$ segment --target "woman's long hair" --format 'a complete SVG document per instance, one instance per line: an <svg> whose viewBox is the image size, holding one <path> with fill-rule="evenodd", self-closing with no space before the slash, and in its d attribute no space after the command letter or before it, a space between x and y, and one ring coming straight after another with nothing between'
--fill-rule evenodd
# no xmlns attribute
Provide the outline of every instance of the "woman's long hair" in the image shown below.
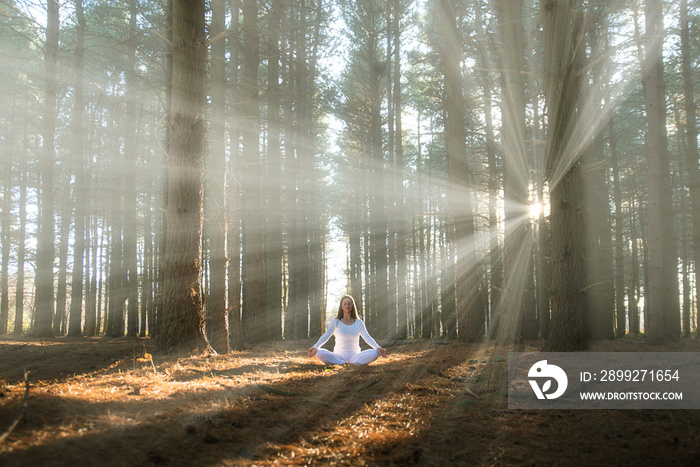
<svg viewBox="0 0 700 467"><path fill-rule="evenodd" d="M349 295L344 295L340 300L337 317L337 319L341 319L344 317L344 313L343 309L342 304L345 299L350 299L352 303L352 307L351 316L354 319L359 319L359 313L355 301L353 297Z"/></svg>

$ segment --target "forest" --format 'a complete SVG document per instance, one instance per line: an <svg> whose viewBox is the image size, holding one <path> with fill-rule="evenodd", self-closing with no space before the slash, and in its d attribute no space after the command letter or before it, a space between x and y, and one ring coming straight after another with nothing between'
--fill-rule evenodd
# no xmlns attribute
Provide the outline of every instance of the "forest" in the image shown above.
<svg viewBox="0 0 700 467"><path fill-rule="evenodd" d="M327 463L348 465L445 464L507 465L563 463L575 451L583 463L658 464L692 465L699 453L700 425L695 411L511 411L505 408L508 351L699 351L697 263L700 259L700 161L695 88L700 80L700 2L684 0L1 0L0 11L0 347L0 463L7 465L251 465ZM369 332L390 351L388 356L362 369L311 364L305 350L324 332L345 293L352 295ZM538 431L559 438L559 448L537 438Z"/></svg>
<svg viewBox="0 0 700 467"><path fill-rule="evenodd" d="M210 1L195 11L177 12L177 2L126 2L6 2L1 14L4 93L2 99L2 243L0 331L39 336L151 336L162 351L187 350L209 345L221 353L253 343L318 335L334 312L335 297L351 292L370 327L385 340L443 336L473 342L492 337L502 344L541 337L552 350L584 349L590 341L643 333L651 342L663 343L690 336L698 328L695 259L700 253L700 192L695 94L698 54L696 9L685 2L600 2L360 1ZM177 104L198 119L197 129L179 127ZM179 13L185 30L176 28Z"/></svg>
<svg viewBox="0 0 700 467"><path fill-rule="evenodd" d="M39 336L151 336L162 351L189 350L209 345L222 354L250 343L311 337L323 331L340 294L351 292L371 329L385 340L443 336L473 343L489 337L503 344L541 337L550 350L582 350L592 341L640 333L658 344L690 336L698 328L695 259L700 256L700 189L695 88L698 77L697 4L653 1L579 2L465 1L210 1L195 11L177 9L177 2L86 2L8 2L2 9L3 96L2 101L2 245L0 331ZM183 112L198 125L177 121Z"/></svg>

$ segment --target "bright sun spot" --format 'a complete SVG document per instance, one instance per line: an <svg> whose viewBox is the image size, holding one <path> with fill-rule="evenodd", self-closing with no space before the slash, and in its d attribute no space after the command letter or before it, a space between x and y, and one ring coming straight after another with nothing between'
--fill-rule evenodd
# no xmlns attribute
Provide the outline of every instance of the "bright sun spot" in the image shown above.
<svg viewBox="0 0 700 467"><path fill-rule="evenodd" d="M530 204L529 209L530 217L534 219L540 218L539 217L542 212L543 207L542 203L538 202L539 203L534 203Z"/></svg>

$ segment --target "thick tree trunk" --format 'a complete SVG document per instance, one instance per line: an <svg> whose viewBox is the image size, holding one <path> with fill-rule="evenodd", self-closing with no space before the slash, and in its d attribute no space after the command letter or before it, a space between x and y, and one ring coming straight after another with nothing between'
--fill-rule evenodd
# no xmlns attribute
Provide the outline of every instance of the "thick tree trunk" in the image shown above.
<svg viewBox="0 0 700 467"><path fill-rule="evenodd" d="M205 12L205 0L174 0L173 5L173 66L168 169L167 235L163 264L164 269L163 304L156 343L159 350L167 352L189 352L203 349L207 347L203 331L202 292L201 286L202 256L201 246L203 215L203 158L206 128L204 118L206 67L207 54L204 22Z"/></svg>
<svg viewBox="0 0 700 467"><path fill-rule="evenodd" d="M552 312L549 336L545 344L545 351L578 351L588 347L588 331L586 319L587 306L585 288L587 284L583 245L583 237L584 227L582 222L583 214L580 209L583 202L580 163L575 163L551 193L551 242L552 246L551 277L551 306Z"/></svg>
<svg viewBox="0 0 700 467"><path fill-rule="evenodd" d="M446 116L445 135L448 171L448 204L447 241L451 242L456 262L453 267L453 252L448 255L449 268L454 267L453 284L442 284L454 290L456 302L456 318L459 323L459 339L474 343L483 337L485 321L480 309L477 298L479 283L475 250L473 212L469 180L469 170L467 165L466 134L464 111L465 101L462 90L461 68L462 42L457 24L456 5L453 0L441 0L439 4L443 28L443 55L445 86L445 95L444 108ZM453 323L454 319L448 315L448 337L457 336L457 330ZM451 300L447 305L443 302L443 312L449 311L452 306Z"/></svg>
<svg viewBox="0 0 700 467"><path fill-rule="evenodd" d="M693 73L691 62L693 58L691 50L690 25L687 8L687 0L681 0L680 9L682 71L685 105L687 150L688 183L692 216L692 254L695 265L695 271L699 271L700 257L700 175L698 142L697 113L695 99ZM700 304L700 291L696 288L695 302ZM695 336L700 338L700 332Z"/></svg>
<svg viewBox="0 0 700 467"><path fill-rule="evenodd" d="M241 275L242 283L242 314L245 337L252 342L261 342L267 339L266 303L264 265L264 253L263 208L261 189L262 177L259 142L260 130L260 117L258 79L259 53L258 9L257 0L244 0L243 7L244 60L243 67L243 106L241 110L241 121L243 133L243 156L245 167L245 174L243 178L243 251Z"/></svg>
<svg viewBox="0 0 700 467"><path fill-rule="evenodd" d="M505 229L503 258L503 289L498 307L497 341L503 345L512 343L521 338L523 320L525 293L528 274L531 268L532 246L529 218L528 183L529 179L525 146L525 101L523 75L524 69L524 56L523 51L524 37L522 21L523 2L518 0L499 2L502 28L502 41L504 45L504 97L502 105L504 142L503 146L504 158Z"/></svg>
<svg viewBox="0 0 700 467"><path fill-rule="evenodd" d="M605 144L602 133L598 132L591 143L583 152L581 158L585 168L583 177L585 196L585 227L586 264L588 269L589 285L587 289L591 338L594 340L613 339L615 326L614 311L615 307L614 294L612 244L608 185L607 180L609 169L604 152ZM601 34L606 34L600 12L591 4L584 20L582 11L577 11L577 21L587 26L586 34L589 52L593 65L590 70L591 79L582 80L581 92L578 99L579 113L583 113L586 106L604 108L602 88L602 83L606 78L599 60L603 55ZM576 53L574 60L579 62L576 68L585 70L586 53Z"/></svg>
<svg viewBox="0 0 700 467"><path fill-rule="evenodd" d="M679 293L677 263L677 250L672 208L668 146L666 130L666 116L663 52L663 6L661 0L647 0L645 13L646 23L646 52L643 79L645 86L645 101L648 127L647 132L648 204L649 286L648 295L649 315L645 325L649 342L655 344L678 340L680 335Z"/></svg>
<svg viewBox="0 0 700 467"><path fill-rule="evenodd" d="M551 309L550 333L545 345L546 351L574 351L587 348L589 337L586 314L586 291L587 284L583 233L584 229L582 207L584 201L580 161L563 159L565 146L575 126L576 113L575 108L580 89L581 70L576 67L579 63L573 60L574 46L580 43L581 25L574 22L572 4L555 0L541 0L545 53L545 91L549 113L547 143L548 156L547 175L550 184L551 224L551 281L550 285Z"/></svg>

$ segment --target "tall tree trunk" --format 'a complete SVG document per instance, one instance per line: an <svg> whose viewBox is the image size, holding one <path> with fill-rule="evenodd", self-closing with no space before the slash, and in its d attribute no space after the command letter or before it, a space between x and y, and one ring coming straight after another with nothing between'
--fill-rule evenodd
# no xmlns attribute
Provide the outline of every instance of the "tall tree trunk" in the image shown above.
<svg viewBox="0 0 700 467"><path fill-rule="evenodd" d="M630 221L631 265L631 285L628 291L629 315L629 323L630 333L635 335L640 333L640 313L638 305L638 301L640 296L639 267L639 259L638 242L640 238L637 227L637 217L635 209L636 204L633 190L636 183L632 174L628 174L629 181L628 190L627 190L630 195L629 205Z"/></svg>
<svg viewBox="0 0 700 467"><path fill-rule="evenodd" d="M645 98L647 121L648 216L649 274L649 321L645 321L649 344L657 344L678 340L680 336L679 293L677 264L677 250L672 207L667 136L663 52L663 0L647 0L645 9L646 31L645 63L643 77L645 84Z"/></svg>
<svg viewBox="0 0 700 467"><path fill-rule="evenodd" d="M474 343L484 336L485 320L477 301L479 283L474 234L474 225L467 159L465 117L464 113L465 99L463 95L461 71L462 44L461 31L457 24L457 3L453 0L440 0L440 7L443 29L443 55L445 86L445 110L446 114L445 137L448 170L447 211L449 216L447 241L451 242L456 258L454 273L454 284L448 287L454 287L456 298L456 317L459 323L459 339ZM447 329L449 337L456 337L456 330L451 324ZM448 260L452 268L452 256L450 252Z"/></svg>
<svg viewBox="0 0 700 467"><path fill-rule="evenodd" d="M407 271L408 256L406 235L409 230L406 220L405 210L404 177L404 157L403 142L402 109L401 60L401 31L400 18L402 14L400 0L393 0L393 18L394 50L393 90L394 94L393 103L395 109L395 187L397 219L398 224L396 241L398 298L397 304L398 320L397 338L404 339L408 336L408 318L409 300L408 296Z"/></svg>
<svg viewBox="0 0 700 467"><path fill-rule="evenodd" d="M128 300L126 330L128 336L134 337L138 335L138 300L137 255L137 191L136 180L137 176L136 103L139 98L139 92L136 82L136 69L137 5L136 0L129 0L129 28L131 40L128 46L128 63L125 75L126 95L126 116L124 142L125 178L122 188L124 195L124 205L123 262L124 298Z"/></svg>
<svg viewBox="0 0 700 467"><path fill-rule="evenodd" d="M487 324L490 335L496 335L495 329L490 326L498 322L497 315L501 299L501 293L503 286L503 262L499 240L499 223L497 207L500 188L500 168L497 160L496 139L494 132L492 105L492 91L493 85L488 71L479 73L482 82L485 131L485 140L488 169L488 200L489 249L488 258L490 274L489 309L487 316ZM484 27L482 17L481 5L478 0L474 0L475 22L479 54L479 68L483 70L491 70L494 66L490 61L490 57L487 52L490 45L484 33Z"/></svg>
<svg viewBox="0 0 700 467"><path fill-rule="evenodd" d="M695 101L693 71L691 63L693 59L691 48L690 28L687 7L687 0L681 0L680 9L681 45L682 74L685 104L687 149L688 185L690 193L690 207L692 215L692 250L696 273L700 262L700 174L698 145L697 108ZM700 291L696 288L696 295L695 300L696 304L700 303Z"/></svg>
<svg viewBox="0 0 700 467"><path fill-rule="evenodd" d="M581 25L574 21L573 5L555 0L541 0L545 53L545 94L549 111L547 143L548 156L547 175L550 184L551 222L551 315L550 334L545 344L546 351L574 351L587 348L589 336L586 315L586 296L584 291L587 284L586 275L582 218L583 188L580 162L565 160L565 146L575 126L575 109L580 87L580 69L575 68L574 49L580 43Z"/></svg>
<svg viewBox="0 0 700 467"><path fill-rule="evenodd" d="M369 278L374 285L372 301L368 305L367 313L377 316L378 320L377 327L379 334L386 339L393 339L395 335L394 317L387 313L389 306L387 239L387 215L385 199L385 180L384 173L385 165L383 148L382 125L383 120L381 114L382 103L381 94L381 82L382 76L386 71L386 65L380 58L378 52L379 42L378 29L369 33L368 51L370 110L370 166L372 184L369 189L369 222L372 274Z"/></svg>
<svg viewBox="0 0 700 467"><path fill-rule="evenodd" d="M87 196L87 180L85 170L83 117L84 107L84 98L83 81L86 21L84 14L82 0L75 0L77 26L76 31L75 70L75 101L72 126L74 150L73 156L75 171L75 191L76 195L73 258L73 265L71 289L71 302L69 316L68 336L80 336L82 331L83 288L84 272L85 240L86 235L85 226L86 205L88 201Z"/></svg>
<svg viewBox="0 0 700 467"><path fill-rule="evenodd" d="M47 5L47 20L44 67L46 87L44 101L44 113L42 121L42 141L43 149L40 161L41 183L40 199L41 205L41 213L39 221L37 241L35 286L36 290L35 304L36 308L35 332L38 337L49 337L53 335L52 324L54 312L54 261L55 257L54 234L54 205L53 198L56 120L57 116L57 95L56 74L59 32L59 2L48 0Z"/></svg>
<svg viewBox="0 0 700 467"><path fill-rule="evenodd" d="M252 342L261 342L267 339L266 304L264 266L263 209L261 189L262 177L259 142L260 128L260 117L258 79L259 52L258 9L257 0L243 0L244 61L243 66L243 106L241 110L241 123L243 130L243 156L245 167L245 174L243 178L243 251L241 275L242 281L242 317L246 338Z"/></svg>
<svg viewBox="0 0 700 467"><path fill-rule="evenodd" d="M307 149L306 163L307 185L306 191L308 195L307 217L312 218L307 223L307 237L309 241L308 258L307 262L309 279L306 283L309 306L309 316L308 335L320 335L325 329L325 325L322 321L325 313L323 294L325 287L325 244L327 220L323 214L321 187L318 182L321 178L315 165L318 155L317 151ZM319 48L322 38L321 31L325 15L323 0L316 0L315 4L309 11L315 15L315 19L306 21L310 26L310 33L309 55L306 66L307 70L305 74L304 92L300 94L304 101L304 141L308 142L305 148L315 148L317 139L314 110L314 98Z"/></svg>
<svg viewBox="0 0 700 467"><path fill-rule="evenodd" d="M207 50L205 32L205 0L174 0L173 5L173 54L172 97L168 167L167 237L164 255L163 307L157 337L157 347L165 352L195 351L207 347L203 331L201 246L203 215L203 158L206 128L204 118Z"/></svg>
<svg viewBox="0 0 700 467"><path fill-rule="evenodd" d="M389 169L385 187L385 194L387 214L387 225L388 235L387 239L388 257L388 294L387 298L388 306L386 310L387 318L390 327L396 327L397 317L397 268L396 237L399 220L397 214L397 197L396 188L397 168L395 164L395 117L396 111L394 103L393 63L392 65L393 51L392 42L394 38L392 11L392 1L386 1L386 26L385 30L386 42L386 80L387 110L387 161Z"/></svg>
<svg viewBox="0 0 700 467"><path fill-rule="evenodd" d="M153 197L150 189L146 189L144 200L144 234L141 301L139 337L145 337L150 334L154 327L153 313L154 267L153 233L154 233L152 216L153 212Z"/></svg>
<svg viewBox="0 0 700 467"><path fill-rule="evenodd" d="M524 56L523 52L524 37L522 20L523 12L523 3L519 0L499 2L502 30L502 41L504 45L504 97L502 106L504 143L504 174L505 228L503 260L503 289L498 307L497 341L501 344L509 344L521 337L523 319L526 284L532 256L532 244L529 219L528 184L529 178L525 145L525 100L523 76L524 72Z"/></svg>
<svg viewBox="0 0 700 467"><path fill-rule="evenodd" d="M431 195L433 191L433 173L432 175L433 158L431 154L426 161L428 169L427 178L428 182L427 193L428 191L427 216L427 223L425 245L426 280L425 293L427 305L423 312L421 335L422 339L429 339L433 337L433 330L435 319L436 304L438 300L438 283L437 278L436 249L433 243L436 233L435 229L437 225L436 217L435 200Z"/></svg>
<svg viewBox="0 0 700 467"><path fill-rule="evenodd" d="M230 346L232 350L242 350L244 345L241 315L241 244L240 240L241 226L241 187L239 179L236 175L237 169L243 166L239 147L241 124L235 119L231 122L230 136L231 158L227 170L227 179L230 180L227 193L227 209L228 213L227 238L229 259L228 268L228 302L229 306L228 317ZM232 84L234 84L231 107L236 109L239 104L240 96L238 91L239 45L240 0L232 0L230 5L231 15L231 29L230 54L231 58L229 74Z"/></svg>
<svg viewBox="0 0 700 467"><path fill-rule="evenodd" d="M226 181L226 44L224 38L226 13L224 0L213 0L212 4L211 29L211 99L210 146L209 157L208 212L207 216L209 229L210 247L211 283L206 315L206 329L210 344L221 355L229 352L228 332L226 324L227 303L226 276L228 260L227 254Z"/></svg>
<svg viewBox="0 0 700 467"><path fill-rule="evenodd" d="M282 336L282 288L283 276L282 271L284 250L282 224L282 198L281 188L283 184L282 171L282 155L280 101L281 94L280 85L280 33L281 21L284 16L284 2L274 1L269 16L268 43L269 48L268 67L268 87L267 91L268 111L268 141L267 174L265 186L265 192L267 196L269 213L266 218L265 253L265 260L267 304L266 319L270 339L280 340Z"/></svg>
<svg viewBox="0 0 700 467"><path fill-rule="evenodd" d="M420 273L418 281L418 287L420 291L420 296L419 305L416 311L415 334L423 338L427 338L424 334L426 331L424 324L426 317L426 311L428 307L428 257L426 239L426 232L425 219L426 215L429 211L425 208L426 203L424 199L423 190L424 183L423 178L423 171L421 133L421 112L418 108L417 117L417 159L416 163L417 179L417 189L416 202L418 206L418 221L419 241L417 254Z"/></svg>
<svg viewBox="0 0 700 467"><path fill-rule="evenodd" d="M620 179L619 156L617 152L617 143L614 128L614 119L611 118L609 124L609 137L610 157L612 165L613 183L613 194L615 210L614 214L615 224L615 238L614 242L615 260L615 295L616 337L621 338L625 336L627 323L627 317L625 301L625 296L624 233L624 225L622 205L623 204L621 183Z"/></svg>
<svg viewBox="0 0 700 467"><path fill-rule="evenodd" d="M536 144L534 150L536 164L537 200L540 204L538 217L536 221L537 227L536 274L537 316L539 327L539 337L543 339L547 338L549 334L550 318L550 250L549 225L545 215L544 187L545 183L546 157L545 148L540 144ZM545 125L539 111L539 106L533 104L533 132L535 141L545 141L543 129ZM531 101L535 103L538 99L537 91L534 86L531 86Z"/></svg>
<svg viewBox="0 0 700 467"><path fill-rule="evenodd" d="M587 301L589 306L588 315L590 322L591 339L595 340L614 339L614 311L615 307L614 296L612 249L608 185L607 180L609 168L605 158L604 150L605 144L602 132L598 132L593 138L592 142L583 152L581 157L584 168L585 207L584 212L586 229L585 233L587 274L590 279ZM605 52L602 48L603 40L598 36L606 33L601 12L591 5L584 21L587 26L588 47L593 65L590 70L591 79L583 79L578 101L579 113L583 113L586 106L603 109L602 81L605 79L600 61ZM581 63L576 67L583 70L586 62L586 53L576 53L576 59ZM583 15L583 11L576 14Z"/></svg>

